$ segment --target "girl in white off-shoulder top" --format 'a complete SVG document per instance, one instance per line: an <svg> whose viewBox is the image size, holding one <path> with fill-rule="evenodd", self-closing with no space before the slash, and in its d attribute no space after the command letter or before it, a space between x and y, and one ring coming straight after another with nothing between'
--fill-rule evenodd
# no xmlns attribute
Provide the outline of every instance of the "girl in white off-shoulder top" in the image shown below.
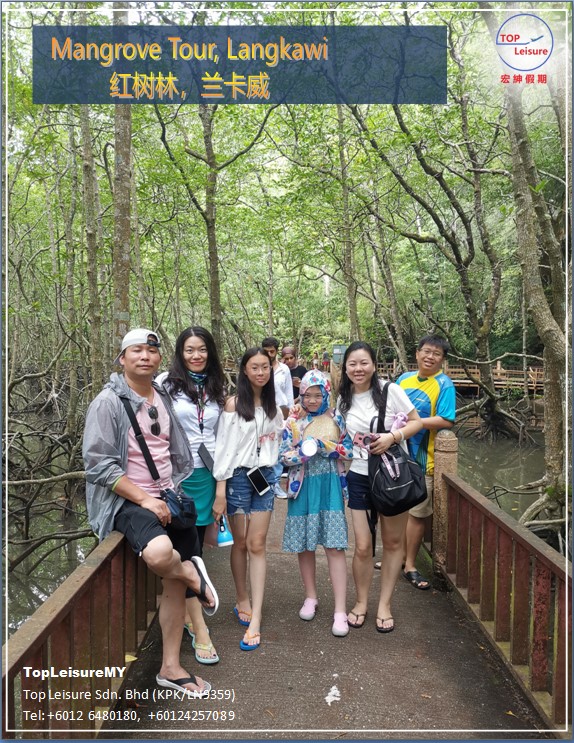
<svg viewBox="0 0 574 743"><path fill-rule="evenodd" d="M231 550L231 568L235 585L237 601L234 612L240 624L247 628L240 644L242 650L250 651L259 647L261 619L266 572L266 539L273 508L274 493L272 487L265 487L273 476L272 466L277 462L279 445L283 424L283 416L275 401L275 391L270 357L262 348L251 348L243 355L237 379L237 395L228 399L219 422L215 452L214 476L217 481L214 511L227 512L234 541ZM248 475L253 468L257 468L263 477L262 486L256 489ZM251 601L247 587L247 566L251 590Z"/></svg>

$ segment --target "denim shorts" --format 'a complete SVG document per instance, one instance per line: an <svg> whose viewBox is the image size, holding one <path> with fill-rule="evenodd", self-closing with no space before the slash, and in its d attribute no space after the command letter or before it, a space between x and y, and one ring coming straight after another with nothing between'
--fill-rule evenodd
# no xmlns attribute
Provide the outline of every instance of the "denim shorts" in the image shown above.
<svg viewBox="0 0 574 743"><path fill-rule="evenodd" d="M232 476L227 482L226 490L227 498L227 514L231 516L237 513L243 513L247 514L258 511L272 511L274 503L274 493L273 484L275 480L273 471L273 467L262 467L260 468L265 478L270 485L270 490L263 495L259 495L247 477L247 472L252 468L240 467L235 469Z"/></svg>
<svg viewBox="0 0 574 743"><path fill-rule="evenodd" d="M369 510L369 506L367 502L367 496L370 490L369 481L368 476L349 471L347 474L347 483L349 496L348 503L348 508L355 510Z"/></svg>

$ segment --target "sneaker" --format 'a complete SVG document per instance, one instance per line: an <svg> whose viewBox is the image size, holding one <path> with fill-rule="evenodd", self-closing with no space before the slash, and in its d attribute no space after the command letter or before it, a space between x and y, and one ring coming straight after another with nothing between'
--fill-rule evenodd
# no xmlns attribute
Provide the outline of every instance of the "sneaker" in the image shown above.
<svg viewBox="0 0 574 743"><path fill-rule="evenodd" d="M303 620L307 621L311 621L315 616L318 605L318 600L310 598L306 598L302 607L299 612L299 617Z"/></svg>
<svg viewBox="0 0 574 743"><path fill-rule="evenodd" d="M276 497L279 499L287 499L287 495L285 491L281 488L279 484L277 484L274 489L275 498Z"/></svg>
<svg viewBox="0 0 574 743"><path fill-rule="evenodd" d="M332 634L338 637L342 637L346 636L349 632L349 628L348 624L347 615L343 612L336 612L334 615L334 621L332 627Z"/></svg>

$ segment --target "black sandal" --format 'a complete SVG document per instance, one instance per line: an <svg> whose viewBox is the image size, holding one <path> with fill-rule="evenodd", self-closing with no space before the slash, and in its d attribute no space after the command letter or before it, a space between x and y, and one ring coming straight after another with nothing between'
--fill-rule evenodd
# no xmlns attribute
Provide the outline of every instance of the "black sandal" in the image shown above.
<svg viewBox="0 0 574 743"><path fill-rule="evenodd" d="M404 578L414 586L420 590L427 590L431 588L430 582L426 579L415 569L411 571L403 571ZM425 583L427 585L420 585Z"/></svg>

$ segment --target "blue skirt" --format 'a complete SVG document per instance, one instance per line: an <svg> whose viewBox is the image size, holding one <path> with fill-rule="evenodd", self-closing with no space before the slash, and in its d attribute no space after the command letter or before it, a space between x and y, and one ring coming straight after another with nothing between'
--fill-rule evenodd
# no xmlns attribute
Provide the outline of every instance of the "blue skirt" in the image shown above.
<svg viewBox="0 0 574 743"><path fill-rule="evenodd" d="M343 496L339 476L333 461L317 455L306 464L307 470L297 498L288 500L288 509L282 545L284 551L293 552L315 551L318 545L328 548L346 549L348 545L348 535Z"/></svg>

